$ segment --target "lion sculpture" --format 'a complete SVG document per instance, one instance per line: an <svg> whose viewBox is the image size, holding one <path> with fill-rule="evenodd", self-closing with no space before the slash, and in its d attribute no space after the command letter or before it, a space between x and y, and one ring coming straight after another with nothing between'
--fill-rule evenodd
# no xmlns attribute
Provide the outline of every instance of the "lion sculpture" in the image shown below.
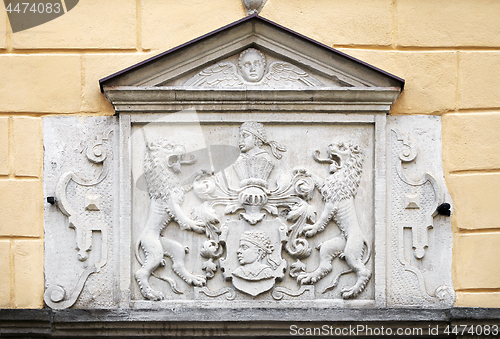
<svg viewBox="0 0 500 339"><path fill-rule="evenodd" d="M312 225L304 226L304 232L307 237L311 237L324 230L330 221L335 221L343 236L331 238L319 245L320 253L320 260L319 267L313 272L300 274L296 280L302 284L314 284L331 272L333 259L338 256L346 261L350 269L337 275L330 287L335 287L341 275L350 272L355 272L357 276L357 281L352 287L343 289L341 293L344 299L353 298L363 291L371 277L372 273L366 265L370 257L371 251L367 240L360 227L356 213L354 201L360 181L362 166L362 154L359 147L351 144L347 145L342 143L328 145L328 159L323 160L318 158L320 151L315 151L314 158L317 162L330 163L330 174L324 181L313 175L314 180L322 195L324 202L324 208L318 220Z"/></svg>
<svg viewBox="0 0 500 339"><path fill-rule="evenodd" d="M184 146L171 143L163 138L147 144L144 165L144 170L150 198L150 204L148 216L143 230L137 242L136 251L136 258L142 266L134 275L144 298L157 301L164 299L163 293L152 288L148 282L151 275L168 282L176 293L181 293L172 279L158 276L153 272L161 265L165 265L164 256L171 258L173 271L188 284L196 286L203 286L206 282L206 277L195 275L187 271L184 265L186 250L183 245L173 240L162 237L161 233L171 220L176 221L181 229L194 231L198 233L205 233L203 222L190 219L182 210L180 206L184 197L184 192L177 174L181 172L181 165L190 165L196 160L184 160L186 152ZM140 247L144 253L144 261L140 255Z"/></svg>

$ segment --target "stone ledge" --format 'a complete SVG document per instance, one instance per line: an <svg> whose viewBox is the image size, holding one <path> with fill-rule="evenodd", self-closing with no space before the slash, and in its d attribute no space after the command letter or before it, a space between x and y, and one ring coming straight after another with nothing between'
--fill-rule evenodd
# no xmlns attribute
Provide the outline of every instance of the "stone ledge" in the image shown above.
<svg viewBox="0 0 500 339"><path fill-rule="evenodd" d="M136 336L146 337L173 336L233 336L238 337L254 335L274 335L285 336L290 335L290 326L295 325L304 328L320 328L325 325L335 327L345 327L361 325L382 328L422 328L427 330L431 326L439 326L441 332L446 326L479 324L500 325L500 309L471 308L427 309L329 309L320 308L300 309L233 308L203 309L172 309L167 310L132 310L118 309L86 310L82 309L60 310L43 309L39 310L12 310L8 309L0 310L0 337L19 336L32 336L49 338L103 336L107 337ZM442 336L431 336L436 339Z"/></svg>
<svg viewBox="0 0 500 339"><path fill-rule="evenodd" d="M258 89L189 89L177 87L151 87L117 86L104 88L105 95L113 105L117 115L121 113L160 113L177 112L181 110L194 109L201 111L235 112L252 110L257 111L315 111L313 110L351 112L388 113L391 105L399 96L400 88L391 87L385 88L378 87L354 88L332 88L326 87L305 90L277 89L271 91Z"/></svg>
<svg viewBox="0 0 500 339"><path fill-rule="evenodd" d="M51 327L53 322L53 314L52 310L46 309L41 309L37 310L33 309L0 309L0 337L19 336L29 336L47 338L52 337L52 331Z"/></svg>

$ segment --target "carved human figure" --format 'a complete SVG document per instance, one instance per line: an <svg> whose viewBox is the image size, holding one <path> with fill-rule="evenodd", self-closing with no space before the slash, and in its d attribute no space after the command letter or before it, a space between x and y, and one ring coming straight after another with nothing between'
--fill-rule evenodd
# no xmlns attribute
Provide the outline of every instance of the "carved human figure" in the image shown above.
<svg viewBox="0 0 500 339"><path fill-rule="evenodd" d="M264 55L258 50L253 48L249 48L241 53L238 61L238 65L240 70L243 77L246 81L255 83L260 81L263 77L265 72L266 66L266 59Z"/></svg>
<svg viewBox="0 0 500 339"><path fill-rule="evenodd" d="M235 169L241 181L240 186L244 186L250 184L254 184L267 187L267 180L274 166L272 159L267 150L263 149L263 145L268 145L271 149L273 156L280 160L282 156L279 152L285 152L286 148L273 141L268 140L264 126L257 122L245 122L240 126L239 133L239 138L238 145L241 153L235 163Z"/></svg>
<svg viewBox="0 0 500 339"><path fill-rule="evenodd" d="M267 139L266 133L263 125L256 122L246 122L241 125L240 129L239 146L241 153L235 162L233 167L240 181L240 187L244 189L239 193L239 201L245 209L245 213L241 213L241 217L249 223L254 225L262 220L266 215L261 212L261 208L268 202L268 193L265 189L269 186L267 181L274 167L274 163L267 150L263 149L263 145L268 145L271 149L273 156L279 160L282 156L279 152L285 152L286 148L273 141Z"/></svg>
<svg viewBox="0 0 500 339"><path fill-rule="evenodd" d="M248 122L243 124L240 128L239 140L238 145L242 155L249 156L263 155L267 159L272 160L269 156L267 151L261 148L263 144L262 139L259 139L258 135L265 136L265 132L262 125L257 123Z"/></svg>
<svg viewBox="0 0 500 339"><path fill-rule="evenodd" d="M240 239L239 248L236 253L239 262L241 266L237 268L233 271L232 275L245 280L253 281L274 278L274 274L273 270L269 264L269 260L264 263L264 259L273 253L274 248L269 237L263 231L248 231L243 233Z"/></svg>

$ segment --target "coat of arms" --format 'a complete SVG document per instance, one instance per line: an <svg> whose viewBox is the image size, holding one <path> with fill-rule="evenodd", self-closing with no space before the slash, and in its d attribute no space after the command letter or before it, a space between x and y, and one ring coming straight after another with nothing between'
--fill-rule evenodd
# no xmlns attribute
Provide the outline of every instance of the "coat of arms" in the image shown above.
<svg viewBox="0 0 500 339"><path fill-rule="evenodd" d="M356 276L354 285L341 290L343 299L356 298L364 289L373 275L367 263L370 259L371 247L358 222L354 202L362 171L363 153L357 145L342 142L331 144L326 148L326 158L321 158L319 149L311 153L316 162L328 164L329 175L324 179L300 167L292 172L287 184L270 185L269 177L287 150L285 146L268 138L265 127L259 122L245 122L239 128L238 146L240 153L231 168L238 180L237 185L232 185L219 175L206 170L198 171L188 186L201 201L188 216L181 207L186 189L182 186L178 175L184 166L193 164L197 159L187 157L184 145L172 143L163 139L152 141L147 145L144 168L150 199L148 218L136 245L136 257L142 267L134 273L144 299L162 300L165 296L149 284L150 277L154 276L168 282L174 291L181 293L172 279L158 276L154 271L165 263L166 256L172 260L172 271L187 284L207 289L206 284L220 269L223 280L231 283L233 288L242 293L255 297L269 291L282 289L275 284L284 279L294 279L298 285L313 285L331 273L335 259L344 260L349 269L336 274L328 289L336 287L342 275L353 272ZM202 266L205 275L197 275L186 270L184 246L176 240L162 236L162 231L171 220L175 221L182 230L204 234L207 238L199 252L205 260ZM309 257L313 249L307 240L327 228L331 221L340 229L339 235L322 242L319 246L319 264L309 270L301 260ZM316 189L322 195L323 210L318 212L310 202ZM296 261L290 262L283 257L283 253Z"/></svg>

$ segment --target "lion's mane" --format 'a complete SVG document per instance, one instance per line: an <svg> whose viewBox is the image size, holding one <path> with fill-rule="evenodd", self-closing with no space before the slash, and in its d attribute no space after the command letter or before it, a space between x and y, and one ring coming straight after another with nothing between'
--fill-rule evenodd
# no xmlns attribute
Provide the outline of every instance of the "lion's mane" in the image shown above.
<svg viewBox="0 0 500 339"><path fill-rule="evenodd" d="M148 188L150 199L160 199L166 201L172 193L183 194L180 181L178 177L172 173L166 164L167 159L158 155L162 150L166 150L165 155L170 155L175 154L175 150L180 146L176 145L164 139L160 138L148 144L144 162L144 173Z"/></svg>
<svg viewBox="0 0 500 339"><path fill-rule="evenodd" d="M358 147L353 145L349 145L350 155L349 159L345 163L341 164L341 168L326 178L321 188L321 193L325 202L333 202L333 203L353 197L356 195L360 182L363 158L362 154Z"/></svg>

